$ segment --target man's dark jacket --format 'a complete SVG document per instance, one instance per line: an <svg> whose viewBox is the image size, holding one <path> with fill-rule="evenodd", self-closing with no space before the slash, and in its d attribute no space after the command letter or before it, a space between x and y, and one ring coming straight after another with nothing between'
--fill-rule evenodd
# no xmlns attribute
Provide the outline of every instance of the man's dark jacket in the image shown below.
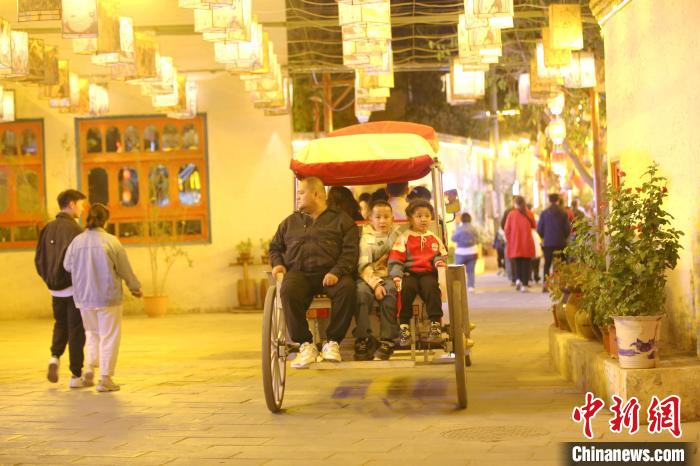
<svg viewBox="0 0 700 466"><path fill-rule="evenodd" d="M359 251L359 229L349 215L328 207L314 222L311 216L299 211L292 214L281 223L270 245L269 257L272 266L283 265L290 271L297 271L309 274L324 275L329 272L339 277L353 274L357 267Z"/></svg>
<svg viewBox="0 0 700 466"><path fill-rule="evenodd" d="M78 224L70 215L60 212L54 221L49 222L41 231L37 246L35 257L35 268L50 290L59 291L68 288L72 285L71 275L63 267L64 256L68 247L74 238L82 232L82 228Z"/></svg>
<svg viewBox="0 0 700 466"><path fill-rule="evenodd" d="M543 240L542 247L562 248L566 246L566 242L570 232L570 225L567 213L557 205L552 205L541 213L538 223L537 230L539 235Z"/></svg>

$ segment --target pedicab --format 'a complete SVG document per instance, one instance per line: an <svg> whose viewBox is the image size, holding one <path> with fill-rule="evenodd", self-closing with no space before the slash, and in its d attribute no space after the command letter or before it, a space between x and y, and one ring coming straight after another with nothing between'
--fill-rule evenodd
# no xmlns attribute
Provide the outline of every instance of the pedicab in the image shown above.
<svg viewBox="0 0 700 466"><path fill-rule="evenodd" d="M379 122L353 126L330 134L327 138L313 140L293 157L290 167L297 180L312 176L320 178L326 186L353 186L415 181L430 176L433 205L437 210L432 229L446 243L445 224L438 219L446 219L441 166L436 155L437 138L433 129L427 126L400 122ZM439 282L448 313L443 316L444 331L442 347L448 361L454 363L458 407L463 410L467 407L466 367L471 365L470 348L473 343L469 338L471 329L469 318L465 268L462 264L439 268ZM274 278L269 273L269 284L264 305L262 341L262 372L263 388L268 409L274 413L281 411L285 391L288 356L299 347L289 337L279 294L282 274ZM422 344L425 362L429 362L430 345L426 345L420 327L426 320L420 297L413 304L414 316L411 322L411 360L416 361L416 348ZM314 296L307 312L307 319L315 321L314 343L319 345L318 319L327 316L319 310L328 310L331 302L326 295Z"/></svg>

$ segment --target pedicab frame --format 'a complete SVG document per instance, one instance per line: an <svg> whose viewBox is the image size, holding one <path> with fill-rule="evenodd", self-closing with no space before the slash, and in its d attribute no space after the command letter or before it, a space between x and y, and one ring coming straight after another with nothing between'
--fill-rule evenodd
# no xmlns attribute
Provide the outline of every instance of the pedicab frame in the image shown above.
<svg viewBox="0 0 700 466"><path fill-rule="evenodd" d="M433 202L437 214L434 223L434 229L446 244L446 231L443 223L437 219L446 219L441 167L434 150L437 146L437 138L433 129L425 125L405 124L398 122L383 122L379 125L366 124L343 129L339 135L311 141L292 161L290 167L298 179L316 175L328 186L352 186L417 180L431 173ZM289 341L280 296L281 273L276 277L269 275L269 285L264 304L262 342L262 370L263 388L268 409L275 414L281 410L285 391L287 362L293 342ZM450 265L446 269L442 283L446 284L449 324L449 338L445 343L454 360L458 408L463 409L467 408L466 367L471 364L467 343L470 335L470 327L464 265ZM309 309L327 308L330 300L326 297L314 297ZM415 361L415 340L412 344L412 357ZM296 197L296 181L294 187Z"/></svg>

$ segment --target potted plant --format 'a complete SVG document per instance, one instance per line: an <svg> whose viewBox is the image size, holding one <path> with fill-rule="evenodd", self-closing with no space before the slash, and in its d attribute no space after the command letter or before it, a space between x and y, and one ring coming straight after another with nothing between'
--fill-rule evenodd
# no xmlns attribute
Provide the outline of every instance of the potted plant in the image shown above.
<svg viewBox="0 0 700 466"><path fill-rule="evenodd" d="M252 242L250 238L240 242L236 245L236 249L238 253L237 261L240 264L247 262L249 263L252 259L252 246L253 248Z"/></svg>
<svg viewBox="0 0 700 466"><path fill-rule="evenodd" d="M268 264L269 262L269 249L271 241L272 240L268 239L261 238L260 241L260 245L262 253L261 258L262 265L263 264Z"/></svg>
<svg viewBox="0 0 700 466"><path fill-rule="evenodd" d="M256 308L258 305L258 299L255 280L250 278L249 267L253 262L252 251L252 240L249 238L240 242L235 246L238 254L237 259L237 264L243 266L243 278L239 279L237 283L237 291L239 306L241 308Z"/></svg>
<svg viewBox="0 0 700 466"><path fill-rule="evenodd" d="M624 186L624 172L621 172L621 188L607 190L610 207L607 225L608 236L606 293L609 297L616 329L620 366L624 368L649 368L655 366L657 357L659 328L664 311L666 277L665 270L675 268L679 258L680 238L682 232L670 226L671 215L663 208L663 203L668 194L666 179L658 174L658 165L652 164L642 176L642 184L634 189Z"/></svg>
<svg viewBox="0 0 700 466"><path fill-rule="evenodd" d="M553 308L555 323L559 328L566 331L570 331L571 329L568 324L565 312L565 305L569 295L563 289L563 282L566 281L565 275L567 270L561 270L561 263L557 258L553 272L547 277L547 288L551 299L554 303Z"/></svg>
<svg viewBox="0 0 700 466"><path fill-rule="evenodd" d="M177 261L181 259L187 262L188 266L192 268L193 262L186 250L177 244L178 237L176 231L172 230L174 225L172 221L161 220L159 210L153 207L149 210L147 229L148 235L146 239L149 253L151 276L151 294L143 296L145 313L150 317L161 317L167 312L168 302L168 297L166 293L166 286L170 271Z"/></svg>

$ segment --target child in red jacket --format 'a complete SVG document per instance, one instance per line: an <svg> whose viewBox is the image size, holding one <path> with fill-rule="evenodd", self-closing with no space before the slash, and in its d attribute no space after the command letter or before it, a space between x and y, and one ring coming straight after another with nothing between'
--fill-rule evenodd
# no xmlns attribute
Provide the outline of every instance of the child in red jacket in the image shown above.
<svg viewBox="0 0 700 466"><path fill-rule="evenodd" d="M412 314L412 304L416 294L420 295L426 306L427 314L431 321L430 340L440 342L442 333L441 324L442 313L441 296L437 275L437 267L446 266L447 250L438 237L428 229L435 216L433 205L424 200L415 200L406 209L406 214L409 221L409 229L396 240L390 253L388 262L389 274L401 291L401 308L399 316L400 330L400 345L405 346L410 343L410 331L409 324Z"/></svg>

